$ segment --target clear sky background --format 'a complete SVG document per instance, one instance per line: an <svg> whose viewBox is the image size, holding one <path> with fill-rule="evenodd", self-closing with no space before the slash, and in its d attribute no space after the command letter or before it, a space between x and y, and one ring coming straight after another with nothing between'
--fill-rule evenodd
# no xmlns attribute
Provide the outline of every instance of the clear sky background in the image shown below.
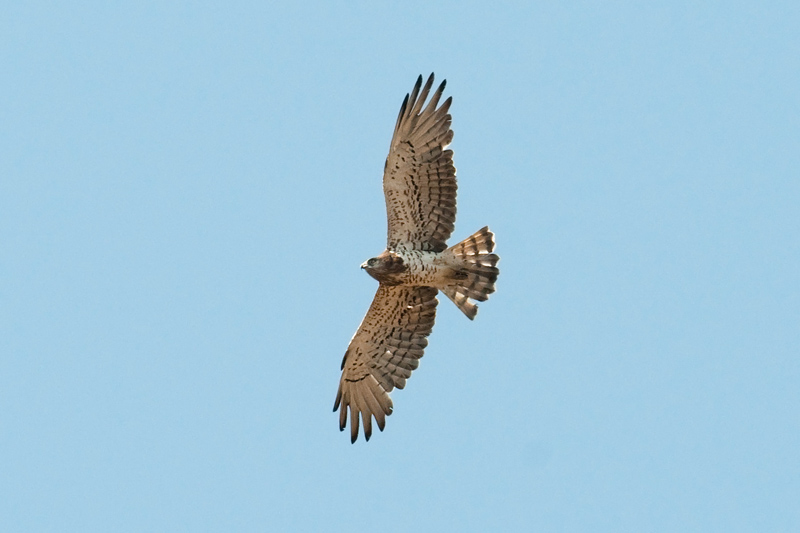
<svg viewBox="0 0 800 533"><path fill-rule="evenodd" d="M310 3L174 2L18 3L5 5L0 23L0 511L4 531L800 531L800 9L797 2L669 2L488 3L484 2ZM358 267L386 246L381 173L398 108L418 75L434 71L453 97L454 152L460 186L454 243L487 224L496 232L501 271L497 291L472 323L444 298L426 355L404 390L393 392L395 408L384 432L351 445L331 412L346 346L371 302L377 284Z"/></svg>

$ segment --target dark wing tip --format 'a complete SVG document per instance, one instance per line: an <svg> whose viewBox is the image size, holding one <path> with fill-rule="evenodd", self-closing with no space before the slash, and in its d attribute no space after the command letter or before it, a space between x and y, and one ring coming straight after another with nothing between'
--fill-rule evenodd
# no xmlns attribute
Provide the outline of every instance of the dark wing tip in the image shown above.
<svg viewBox="0 0 800 533"><path fill-rule="evenodd" d="M401 117L404 115L407 108L409 102L410 94L406 93L405 97L401 106L400 112L399 115Z"/></svg>
<svg viewBox="0 0 800 533"><path fill-rule="evenodd" d="M407 108L410 96L407 92L404 99L399 112L398 115L395 127L395 132L398 130L401 124L406 113Z"/></svg>

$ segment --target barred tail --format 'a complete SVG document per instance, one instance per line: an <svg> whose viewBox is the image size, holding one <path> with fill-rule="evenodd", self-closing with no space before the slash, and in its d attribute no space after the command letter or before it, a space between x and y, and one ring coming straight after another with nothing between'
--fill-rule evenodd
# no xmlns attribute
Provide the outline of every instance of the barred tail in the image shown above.
<svg viewBox="0 0 800 533"><path fill-rule="evenodd" d="M494 248L494 234L485 227L463 241L449 248L446 252L451 254L455 259L456 264L461 265L455 270L453 284L447 286L441 290L451 299L468 318L474 319L477 313L477 305L469 300L486 301L491 293L495 292L495 283L499 274L499 270L496 265L500 258L495 254L491 253Z"/></svg>

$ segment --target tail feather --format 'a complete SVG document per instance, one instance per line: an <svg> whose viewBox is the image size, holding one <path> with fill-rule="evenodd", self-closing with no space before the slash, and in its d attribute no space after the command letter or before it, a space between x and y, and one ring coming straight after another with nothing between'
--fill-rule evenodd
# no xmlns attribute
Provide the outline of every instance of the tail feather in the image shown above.
<svg viewBox="0 0 800 533"><path fill-rule="evenodd" d="M454 283L441 289L468 318L474 319L477 313L477 305L469 300L486 301L491 293L495 292L495 283L499 274L499 270L496 265L500 258L494 253L494 234L485 227L463 241L453 246L446 251L454 257L457 264L454 274Z"/></svg>

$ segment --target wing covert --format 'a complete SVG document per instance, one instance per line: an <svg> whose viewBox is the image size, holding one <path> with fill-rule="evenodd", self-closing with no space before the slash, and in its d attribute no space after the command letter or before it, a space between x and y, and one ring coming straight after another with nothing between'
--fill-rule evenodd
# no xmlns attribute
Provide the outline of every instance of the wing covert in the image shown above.
<svg viewBox="0 0 800 533"><path fill-rule="evenodd" d="M359 428L359 418L363 422L365 438L369 441L372 431L372 420L373 416L381 432L385 425L385 417L391 414L393 405L388 393L395 387L402 389L413 370L417 368L435 319L437 289L430 287L388 286L381 284L367 313L349 345L342 363L342 373L334 407L334 411L340 408L340 431L347 426L347 411L349 406L351 421L351 443L357 439Z"/></svg>
<svg viewBox="0 0 800 533"><path fill-rule="evenodd" d="M383 185L387 208L388 228L388 250L409 249L441 252L446 249L446 242L453 231L456 213L456 193L457 187L452 151L446 148L454 138L451 126L452 118L448 111L452 102L450 97L437 108L446 84L445 80L433 94L427 105L423 108L433 83L435 75L431 74L424 86L420 75L411 94L406 96L399 113L384 170Z"/></svg>

